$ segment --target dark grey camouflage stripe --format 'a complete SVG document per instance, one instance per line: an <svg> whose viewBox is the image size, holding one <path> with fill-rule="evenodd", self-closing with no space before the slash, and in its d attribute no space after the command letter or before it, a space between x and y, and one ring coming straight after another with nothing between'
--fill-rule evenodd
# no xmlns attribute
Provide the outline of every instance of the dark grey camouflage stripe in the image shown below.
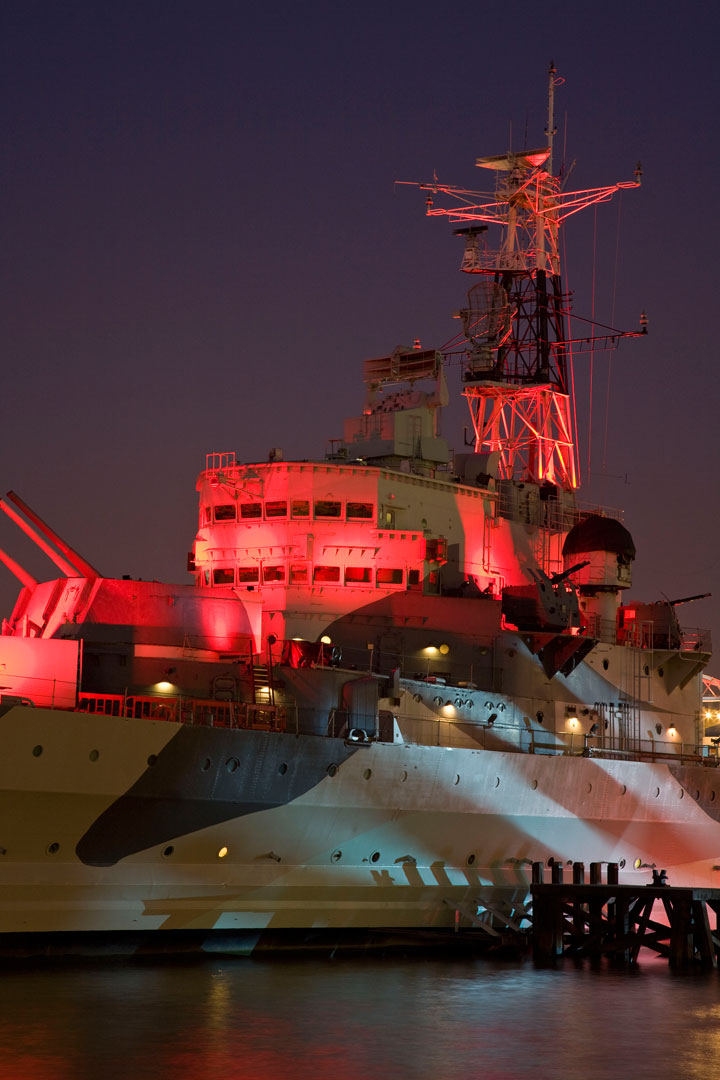
<svg viewBox="0 0 720 1080"><path fill-rule="evenodd" d="M329 765L340 765L358 750L339 739L252 731L229 731L186 726L181 728L128 791L110 805L98 818L78 842L75 854L86 865L110 866L127 856L218 823L287 804L327 778Z"/></svg>

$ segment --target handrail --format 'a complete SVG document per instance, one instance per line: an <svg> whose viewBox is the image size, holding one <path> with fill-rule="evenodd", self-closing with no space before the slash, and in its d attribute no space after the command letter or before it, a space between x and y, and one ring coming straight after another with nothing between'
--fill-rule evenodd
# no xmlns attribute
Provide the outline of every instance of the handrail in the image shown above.
<svg viewBox="0 0 720 1080"><path fill-rule="evenodd" d="M246 702L240 703L215 699L203 699L166 695L140 695L136 694L116 695L81 693L78 697L77 711L139 719L162 720L200 726L239 728L247 728L259 730L285 731L287 709L280 706Z"/></svg>
<svg viewBox="0 0 720 1080"><path fill-rule="evenodd" d="M694 762L716 767L720 765L720 747L703 743L685 743L668 740L629 740L625 738L561 731L530 729L499 721L492 724L474 721L473 745L477 748L529 754L602 758L669 763ZM177 695L97 694L79 693L75 711L102 715L179 723L200 726L293 733L298 736L303 728L297 703L277 705L190 698ZM437 717L400 715L396 718L407 742L447 747L468 746L467 737L455 721ZM316 722L304 730L319 737L339 737L349 717L345 710L331 709L325 727ZM413 726L422 737L413 737Z"/></svg>

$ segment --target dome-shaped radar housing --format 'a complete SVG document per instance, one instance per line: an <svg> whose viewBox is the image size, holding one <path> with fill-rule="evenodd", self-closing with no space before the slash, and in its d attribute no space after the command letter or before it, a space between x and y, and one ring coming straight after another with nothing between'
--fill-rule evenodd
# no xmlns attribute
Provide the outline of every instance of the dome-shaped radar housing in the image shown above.
<svg viewBox="0 0 720 1080"><path fill-rule="evenodd" d="M564 567L566 571L574 565L585 562L587 564L572 574L571 579L581 592L624 589L631 585L631 564L637 553L632 537L628 530L616 519L593 514L579 522L569 531L563 546Z"/></svg>
<svg viewBox="0 0 720 1080"><path fill-rule="evenodd" d="M563 548L563 555L568 556L601 551L615 554L624 558L629 562L635 559L636 549L630 532L616 519L592 514L575 525L567 535Z"/></svg>

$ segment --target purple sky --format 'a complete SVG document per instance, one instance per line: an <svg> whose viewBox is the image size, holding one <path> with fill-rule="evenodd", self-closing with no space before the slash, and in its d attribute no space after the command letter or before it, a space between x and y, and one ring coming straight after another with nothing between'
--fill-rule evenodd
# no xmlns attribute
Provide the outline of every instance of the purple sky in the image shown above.
<svg viewBox="0 0 720 1080"><path fill-rule="evenodd" d="M185 581L185 558L196 528L195 478L208 451L234 449L243 460L263 460L272 445L289 456L318 456L362 405L362 361L419 337L424 346L441 345L459 329L451 317L472 282L458 272L462 247L445 221L424 218L422 192L392 185L394 180L440 178L470 188L484 185L474 158L544 141L546 73L551 57L567 82L557 93L558 159L577 162L569 186L589 187L632 178L637 159L644 167L643 187L610 204L567 225L567 284L575 293L575 313L590 315L595 246L597 319L634 329L645 307L651 336L595 357L590 476L587 472L588 360L576 360L584 500L623 507L638 548L633 596L650 600L713 591L715 598L679 610L684 624L711 627L720 642L720 578L715 531L718 373L717 347L711 345L718 227L714 202L718 171L716 44L719 20L698 5L609 3L601 6L455 3L376 3L244 4L219 0L63 3L5 0L0 11L0 109L3 137L2 200L3 491L11 487L105 573ZM0 521L0 544L45 578L53 568L27 551L9 522ZM461 402L446 417L445 434L459 447L466 418ZM0 567L0 602L5 613L16 593L14 579ZM611 407L605 411L609 356Z"/></svg>

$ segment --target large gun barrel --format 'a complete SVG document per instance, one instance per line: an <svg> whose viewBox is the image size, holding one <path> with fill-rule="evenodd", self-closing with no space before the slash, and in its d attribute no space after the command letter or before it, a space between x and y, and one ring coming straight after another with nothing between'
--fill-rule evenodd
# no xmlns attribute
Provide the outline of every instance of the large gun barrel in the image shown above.
<svg viewBox="0 0 720 1080"><path fill-rule="evenodd" d="M574 565L562 572L557 573L551 576L550 580L553 585L558 584L577 571L588 565L590 560L585 560Z"/></svg>

